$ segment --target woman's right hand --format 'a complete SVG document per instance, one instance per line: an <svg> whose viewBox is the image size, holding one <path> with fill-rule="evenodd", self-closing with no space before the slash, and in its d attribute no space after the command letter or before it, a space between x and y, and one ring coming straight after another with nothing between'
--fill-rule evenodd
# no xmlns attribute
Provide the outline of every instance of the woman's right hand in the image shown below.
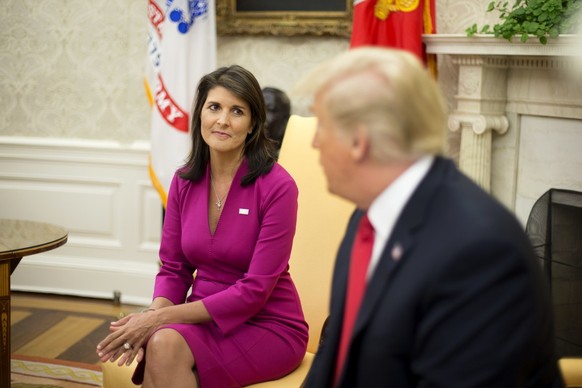
<svg viewBox="0 0 582 388"><path fill-rule="evenodd" d="M119 365L132 363L135 358L140 362L144 352L142 346L157 327L161 324L155 311L149 311L144 313L137 313L131 314L117 321L111 323L110 329L111 333L97 345L97 352L102 362L114 362L119 359Z"/></svg>

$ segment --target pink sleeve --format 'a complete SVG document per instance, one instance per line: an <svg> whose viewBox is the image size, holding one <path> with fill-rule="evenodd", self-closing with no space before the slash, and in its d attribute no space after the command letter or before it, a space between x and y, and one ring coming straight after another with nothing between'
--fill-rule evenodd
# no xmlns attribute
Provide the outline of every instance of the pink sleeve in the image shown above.
<svg viewBox="0 0 582 388"><path fill-rule="evenodd" d="M182 233L180 213L180 179L175 175L170 186L164 219L162 236L159 254L163 265L156 277L154 288L154 298L161 296L170 300L175 304L180 304L185 302L187 293L192 284L193 274L195 269L191 267L182 250L181 237Z"/></svg>

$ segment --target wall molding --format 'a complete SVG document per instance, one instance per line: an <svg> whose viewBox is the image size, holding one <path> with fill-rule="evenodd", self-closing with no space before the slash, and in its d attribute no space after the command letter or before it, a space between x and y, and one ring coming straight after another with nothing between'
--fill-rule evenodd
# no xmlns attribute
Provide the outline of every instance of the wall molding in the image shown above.
<svg viewBox="0 0 582 388"><path fill-rule="evenodd" d="M161 201L149 181L148 170L149 143L145 142L122 144L117 142L50 138L0 137L0 202L4 204L0 210L0 218L18 218L57 224L69 229L69 241L63 246L56 250L24 258L11 277L12 290L52 293L112 299L114 292L120 291L123 303L148 304L151 299L154 278L158 268L158 254L161 225Z"/></svg>

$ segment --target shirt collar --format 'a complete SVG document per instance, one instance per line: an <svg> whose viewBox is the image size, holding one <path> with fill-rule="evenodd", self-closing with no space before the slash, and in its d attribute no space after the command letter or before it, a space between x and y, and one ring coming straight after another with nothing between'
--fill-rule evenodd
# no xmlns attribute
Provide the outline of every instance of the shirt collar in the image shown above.
<svg viewBox="0 0 582 388"><path fill-rule="evenodd" d="M393 182L381 192L381 193L372 203L368 211L368 216L376 234L376 239L381 236L381 241L386 241L391 232L398 217L408 201L430 168L434 160L434 156L429 155L420 158Z"/></svg>

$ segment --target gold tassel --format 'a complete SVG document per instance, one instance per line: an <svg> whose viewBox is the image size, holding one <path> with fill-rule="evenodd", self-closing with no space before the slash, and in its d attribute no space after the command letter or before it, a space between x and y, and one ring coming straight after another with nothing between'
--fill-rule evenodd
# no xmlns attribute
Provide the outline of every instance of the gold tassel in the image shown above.
<svg viewBox="0 0 582 388"><path fill-rule="evenodd" d="M377 18L381 20L386 20L391 12L399 12L397 11L409 12L414 11L418 6L420 0L377 0L376 5L375 3L374 13Z"/></svg>
<svg viewBox="0 0 582 388"><path fill-rule="evenodd" d="M390 13L391 12L396 11L398 10L396 6L394 4L394 0L377 0L376 5L375 3L374 13L377 18L381 20L386 20Z"/></svg>

